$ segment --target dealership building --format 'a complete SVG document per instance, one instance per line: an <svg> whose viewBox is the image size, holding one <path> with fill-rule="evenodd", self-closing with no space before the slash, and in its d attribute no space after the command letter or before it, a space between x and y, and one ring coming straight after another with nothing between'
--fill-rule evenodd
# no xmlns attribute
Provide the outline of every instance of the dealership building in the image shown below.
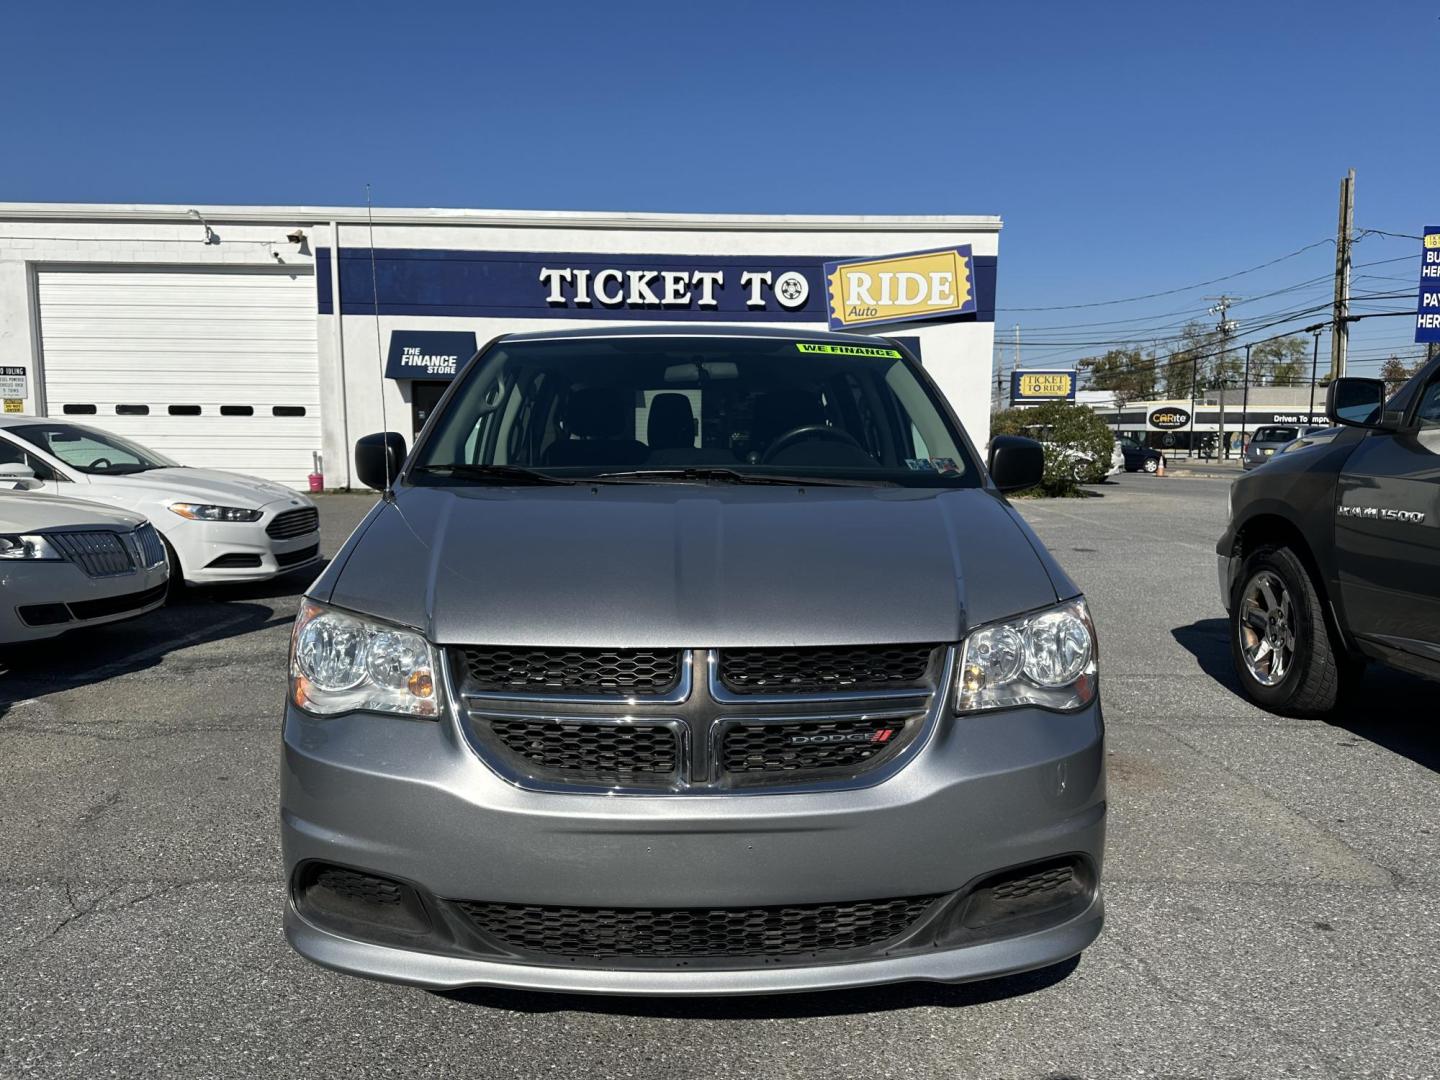
<svg viewBox="0 0 1440 1080"><path fill-rule="evenodd" d="M666 324L778 326L805 333L837 328L903 338L916 352L978 445L988 439L999 218L986 216L826 217L375 209L372 221L364 208L0 203L0 394L5 412L75 419L131 438L187 465L233 469L303 488L320 452L326 488L353 486L353 440L386 426L412 437L460 365L490 338L506 332Z"/></svg>

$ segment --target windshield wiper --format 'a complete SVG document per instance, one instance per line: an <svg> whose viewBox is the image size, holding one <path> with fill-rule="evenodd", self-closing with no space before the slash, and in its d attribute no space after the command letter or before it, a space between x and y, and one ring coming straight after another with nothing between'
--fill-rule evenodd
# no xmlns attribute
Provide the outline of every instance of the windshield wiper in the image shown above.
<svg viewBox="0 0 1440 1080"><path fill-rule="evenodd" d="M545 485L575 485L576 480L554 476L524 467L511 465L455 463L451 464L430 464L416 467L413 472L421 474L450 476L466 480Z"/></svg>
<svg viewBox="0 0 1440 1080"><path fill-rule="evenodd" d="M590 479L626 482L679 481L717 481L739 484L798 486L871 486L875 484L890 484L892 481L771 474L753 474L722 466L695 466L687 467L625 470L602 473Z"/></svg>

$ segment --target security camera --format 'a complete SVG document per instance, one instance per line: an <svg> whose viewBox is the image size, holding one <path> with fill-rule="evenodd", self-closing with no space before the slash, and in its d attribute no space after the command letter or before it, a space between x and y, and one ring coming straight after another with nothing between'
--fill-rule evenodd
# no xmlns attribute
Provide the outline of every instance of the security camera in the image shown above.
<svg viewBox="0 0 1440 1080"><path fill-rule="evenodd" d="M303 229L298 229L288 234L286 238L290 242L298 245L303 244L306 239L306 235Z"/></svg>

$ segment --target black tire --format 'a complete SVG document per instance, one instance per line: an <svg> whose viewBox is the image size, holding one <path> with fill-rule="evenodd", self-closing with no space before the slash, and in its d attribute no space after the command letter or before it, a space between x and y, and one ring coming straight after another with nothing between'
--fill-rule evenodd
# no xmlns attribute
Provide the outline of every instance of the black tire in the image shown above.
<svg viewBox="0 0 1440 1080"><path fill-rule="evenodd" d="M162 534L161 539L165 549L167 565L169 572L166 597L166 603L171 604L176 602L183 596L185 588L183 567L175 550L168 540Z"/></svg>
<svg viewBox="0 0 1440 1080"><path fill-rule="evenodd" d="M1317 716L1333 711L1345 683L1353 682L1359 667L1336 648L1324 615L1324 609L1310 574L1297 555L1287 546L1262 546L1245 559L1231 598L1229 634L1232 658L1241 685L1248 698L1267 709L1284 715ZM1268 620L1270 631L1281 645L1270 649L1272 672L1264 671L1264 659L1258 662L1247 658L1248 647L1252 652L1265 650L1266 634L1261 634L1256 622L1262 614L1264 586L1268 582L1274 595L1276 579L1288 595L1289 605L1277 604L1282 613L1278 621ZM1283 641L1292 641L1289 661L1282 665L1282 673L1272 685L1262 679L1273 672L1274 657L1283 652ZM1262 601L1258 606L1247 603L1247 597L1255 596Z"/></svg>

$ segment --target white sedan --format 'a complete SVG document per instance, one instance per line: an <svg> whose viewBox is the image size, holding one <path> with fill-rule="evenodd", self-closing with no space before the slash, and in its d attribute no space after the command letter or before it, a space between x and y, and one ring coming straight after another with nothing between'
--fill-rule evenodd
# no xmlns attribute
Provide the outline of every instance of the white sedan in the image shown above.
<svg viewBox="0 0 1440 1080"><path fill-rule="evenodd" d="M155 529L139 515L72 499L9 489L19 476L10 471L0 477L0 645L53 637L77 627L107 623L137 616L164 604L167 592L168 572L164 547Z"/></svg>
<svg viewBox="0 0 1440 1080"><path fill-rule="evenodd" d="M184 467L140 445L94 427L46 417L0 416L0 465L20 466L33 471L42 492L115 505L149 518L165 540L172 580L195 584L261 581L320 561L318 510L309 498L286 487L242 474Z"/></svg>

